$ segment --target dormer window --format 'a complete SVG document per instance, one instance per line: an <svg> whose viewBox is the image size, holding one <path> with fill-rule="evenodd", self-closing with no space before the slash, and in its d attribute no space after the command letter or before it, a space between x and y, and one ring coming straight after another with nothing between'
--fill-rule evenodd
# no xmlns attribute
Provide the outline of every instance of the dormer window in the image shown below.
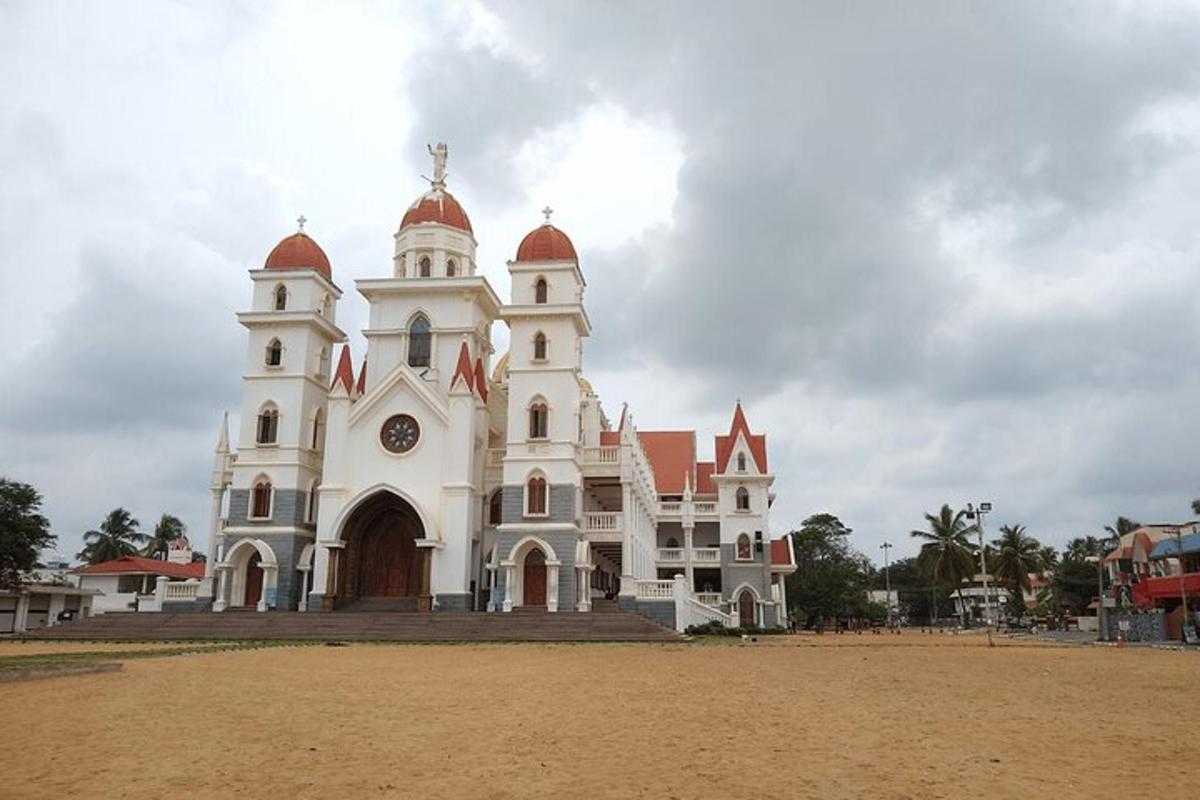
<svg viewBox="0 0 1200 800"><path fill-rule="evenodd" d="M269 367L279 367L282 363L282 345L279 339L276 338L271 340L266 349L265 364Z"/></svg>
<svg viewBox="0 0 1200 800"><path fill-rule="evenodd" d="M452 259L448 259L446 266L446 277L455 277L457 273L457 269L456 262Z"/></svg>
<svg viewBox="0 0 1200 800"><path fill-rule="evenodd" d="M282 311L286 309L287 299L287 292L286 288L282 283L275 288L274 295L274 310L278 311Z"/></svg>
<svg viewBox="0 0 1200 800"><path fill-rule="evenodd" d="M748 490L744 487L738 487L735 497L736 499L736 511L750 511L750 499Z"/></svg>
<svg viewBox="0 0 1200 800"><path fill-rule="evenodd" d="M548 286L547 281L543 278L538 278L538 279L535 285L535 304L546 304L548 295Z"/></svg>
<svg viewBox="0 0 1200 800"><path fill-rule="evenodd" d="M533 359L536 361L544 361L547 357L547 341L546 337L542 332L538 332L534 337L533 348Z"/></svg>
<svg viewBox="0 0 1200 800"><path fill-rule="evenodd" d="M746 457L744 453L739 453L737 456L737 470L740 474L746 472Z"/></svg>

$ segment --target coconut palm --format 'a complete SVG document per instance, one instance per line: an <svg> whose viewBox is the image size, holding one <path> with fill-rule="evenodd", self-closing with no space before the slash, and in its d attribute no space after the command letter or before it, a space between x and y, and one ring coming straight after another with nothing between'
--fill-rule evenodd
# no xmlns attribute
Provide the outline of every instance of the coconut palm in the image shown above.
<svg viewBox="0 0 1200 800"><path fill-rule="evenodd" d="M1107 552L1120 546L1120 538L1126 534L1130 533L1143 526L1141 523L1125 517L1119 516L1116 521L1115 525L1105 526L1104 530L1108 533L1108 540L1101 542L1105 552Z"/></svg>
<svg viewBox="0 0 1200 800"><path fill-rule="evenodd" d="M1001 537L993 542L997 551L994 570L997 579L1006 585L1014 599L1013 608L1022 608L1023 604L1015 602L1015 598L1021 597L1024 591L1030 590L1030 574L1043 570L1040 541L1027 534L1024 525L1005 525L1000 527Z"/></svg>
<svg viewBox="0 0 1200 800"><path fill-rule="evenodd" d="M137 555L138 546L150 538L137 530L140 523L125 509L119 508L110 512L100 526L99 530L90 530L84 534L85 548L75 556L88 564L96 564L126 556Z"/></svg>
<svg viewBox="0 0 1200 800"><path fill-rule="evenodd" d="M973 574L975 569L975 552L968 537L977 530L976 525L968 525L966 521L967 512L962 510L956 512L945 503L937 515L925 513L928 530L913 530L910 535L923 541L917 564L931 583L952 587L958 593L960 608L966 609L962 594L962 582Z"/></svg>
<svg viewBox="0 0 1200 800"><path fill-rule="evenodd" d="M143 554L148 557L165 559L172 543L184 536L186 532L186 526L181 520L171 514L163 514L156 526L154 531L144 549Z"/></svg>
<svg viewBox="0 0 1200 800"><path fill-rule="evenodd" d="M1045 572L1051 571L1056 567L1059 562L1060 557L1057 551L1053 546L1045 545L1039 550L1039 557L1041 561L1041 569Z"/></svg>

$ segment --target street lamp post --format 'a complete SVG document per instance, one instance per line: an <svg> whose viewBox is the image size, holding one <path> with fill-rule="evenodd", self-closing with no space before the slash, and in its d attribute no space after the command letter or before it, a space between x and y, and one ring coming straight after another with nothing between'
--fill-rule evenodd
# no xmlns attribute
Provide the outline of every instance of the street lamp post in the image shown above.
<svg viewBox="0 0 1200 800"><path fill-rule="evenodd" d="M1107 640L1105 621L1105 614L1103 588L1103 558L1094 555L1085 557L1085 561L1089 562L1096 563L1098 568L1098 596L1097 600L1098 604L1097 613L1098 641L1103 642Z"/></svg>
<svg viewBox="0 0 1200 800"><path fill-rule="evenodd" d="M967 503L968 518L976 518L976 526L979 534L980 546L980 560L982 576L984 601L984 619L987 632L989 646L993 645L991 633L991 606L986 559L986 547L984 537L984 515L992 510L992 504L988 502L981 502L977 510L971 503Z"/></svg>
<svg viewBox="0 0 1200 800"><path fill-rule="evenodd" d="M888 551L893 545L885 541L880 546L884 552L885 566L885 602L887 613L887 627L890 631L892 627L892 609L890 587L890 570L888 556Z"/></svg>

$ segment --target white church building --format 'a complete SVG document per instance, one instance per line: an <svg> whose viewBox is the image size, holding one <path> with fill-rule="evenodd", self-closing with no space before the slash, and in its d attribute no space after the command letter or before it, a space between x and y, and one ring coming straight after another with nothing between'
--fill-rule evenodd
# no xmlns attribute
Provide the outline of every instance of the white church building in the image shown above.
<svg viewBox="0 0 1200 800"><path fill-rule="evenodd" d="M354 281L369 306L366 353L352 355L336 316L342 295L328 257L303 228L276 244L261 268L251 270L252 301L238 317L248 334L240 423L235 449L222 425L211 484L213 525L205 577L197 586L195 606L222 613L233 609L324 611L370 610L512 612L530 608L550 612L637 611L681 628L683 620L766 626L784 624L786 601L783 577L796 569L788 540L768 537L773 476L768 467L765 435L753 433L738 403L728 433L715 436L712 461L699 460L694 430L639 431L625 409L614 426L583 372L582 347L593 326L584 304L586 283L571 239L548 220L524 237L508 265L512 295L505 303L477 268L475 235L466 211L445 187L445 145L437 146L431 187L406 210L396 233L390 270ZM499 321L509 328L509 352L494 352L491 329Z"/></svg>

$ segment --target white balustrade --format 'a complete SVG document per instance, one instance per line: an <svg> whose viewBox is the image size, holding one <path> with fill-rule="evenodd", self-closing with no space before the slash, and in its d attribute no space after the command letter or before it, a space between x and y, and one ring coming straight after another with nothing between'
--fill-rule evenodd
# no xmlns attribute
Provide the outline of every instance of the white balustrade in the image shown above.
<svg viewBox="0 0 1200 800"><path fill-rule="evenodd" d="M660 502L660 514L677 514L681 513L682 504L679 502Z"/></svg>
<svg viewBox="0 0 1200 800"><path fill-rule="evenodd" d="M584 517L585 527L585 531L612 532L621 530L621 512L585 512Z"/></svg>
<svg viewBox="0 0 1200 800"><path fill-rule="evenodd" d="M714 607L719 607L721 603L721 594L718 592L702 592L695 595L697 600L707 606Z"/></svg>
<svg viewBox="0 0 1200 800"><path fill-rule="evenodd" d="M711 515L717 513L717 502L706 501L704 502L698 502L694 503L694 513L700 515Z"/></svg>
<svg viewBox="0 0 1200 800"><path fill-rule="evenodd" d="M692 550L692 561L697 564L720 564L720 548L696 548Z"/></svg>
<svg viewBox="0 0 1200 800"><path fill-rule="evenodd" d="M182 581L166 582L164 589L164 595L163 599L167 601L179 602L194 601L197 597L200 581Z"/></svg>
<svg viewBox="0 0 1200 800"><path fill-rule="evenodd" d="M505 449L501 448L491 448L486 451L486 466L491 467L499 467L503 465L503 460L505 456Z"/></svg>
<svg viewBox="0 0 1200 800"><path fill-rule="evenodd" d="M620 460L620 446L602 446L600 447L582 447L584 464L618 464Z"/></svg>
<svg viewBox="0 0 1200 800"><path fill-rule="evenodd" d="M637 580L636 595L638 599L664 599L668 600L673 598L673 589L674 581L670 580Z"/></svg>
<svg viewBox="0 0 1200 800"><path fill-rule="evenodd" d="M659 548L657 552L657 561L662 562L684 563L684 551L679 548Z"/></svg>
<svg viewBox="0 0 1200 800"><path fill-rule="evenodd" d="M675 607L675 626L677 631L682 632L690 626L716 622L726 627L732 626L733 617L701 601L691 590L683 576L677 576L671 583L671 594Z"/></svg>

